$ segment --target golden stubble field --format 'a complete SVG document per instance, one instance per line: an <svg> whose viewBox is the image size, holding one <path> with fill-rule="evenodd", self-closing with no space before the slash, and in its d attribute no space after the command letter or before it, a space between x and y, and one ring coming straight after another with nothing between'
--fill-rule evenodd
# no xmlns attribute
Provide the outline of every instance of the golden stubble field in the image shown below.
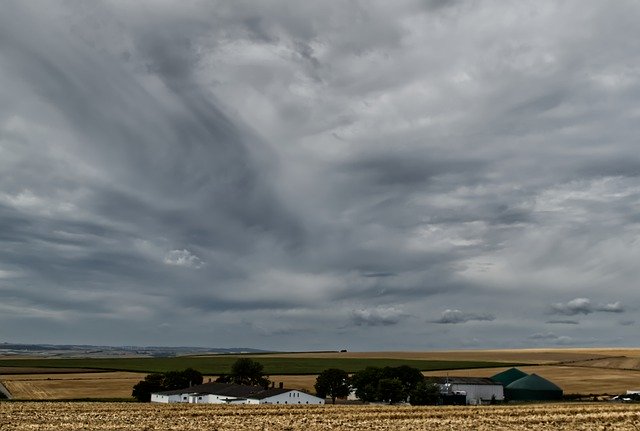
<svg viewBox="0 0 640 431"><path fill-rule="evenodd" d="M559 404L520 406L451 407L357 406L223 406L217 405L106 403L66 403L0 402L0 431L32 430L49 431L94 430L166 430L215 431L260 430L282 431L303 430L307 431L344 430L442 430L509 431L528 430L545 431L618 430L638 430L640 422L640 406L616 404Z"/></svg>
<svg viewBox="0 0 640 431"><path fill-rule="evenodd" d="M28 399L35 400L97 398L127 398L131 396L133 386L145 377L145 373L118 372L82 373L61 373L45 374L40 368L40 373L32 374L20 374L0 376L0 381L9 391L15 399Z"/></svg>

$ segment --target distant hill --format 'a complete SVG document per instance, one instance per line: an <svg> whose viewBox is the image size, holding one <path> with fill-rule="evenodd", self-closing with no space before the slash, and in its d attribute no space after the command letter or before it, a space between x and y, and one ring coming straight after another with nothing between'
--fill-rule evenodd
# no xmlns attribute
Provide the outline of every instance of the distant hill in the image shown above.
<svg viewBox="0 0 640 431"><path fill-rule="evenodd" d="M89 345L67 345L45 344L32 344L10 343L0 343L0 356L12 356L17 355L21 356L48 357L115 357L130 356L151 357L167 357L200 354L227 354L250 353L267 353L268 351L257 349L241 347L233 348L220 348L177 346L111 346Z"/></svg>

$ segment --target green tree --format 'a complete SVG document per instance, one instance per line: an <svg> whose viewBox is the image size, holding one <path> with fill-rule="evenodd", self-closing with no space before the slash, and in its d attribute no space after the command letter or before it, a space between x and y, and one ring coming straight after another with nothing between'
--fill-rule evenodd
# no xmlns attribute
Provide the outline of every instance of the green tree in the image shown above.
<svg viewBox="0 0 640 431"><path fill-rule="evenodd" d="M188 368L182 371L170 371L164 373L163 387L167 390L181 389L196 385L202 384L203 380L202 374L198 371L192 368Z"/></svg>
<svg viewBox="0 0 640 431"><path fill-rule="evenodd" d="M423 381L417 384L416 388L410 392L410 397L409 397L411 405L436 405L440 396L440 390L438 385L434 383L429 382L423 379Z"/></svg>
<svg viewBox="0 0 640 431"><path fill-rule="evenodd" d="M380 394L379 382L384 379L389 380L397 380L401 385L402 396L399 399L407 399L411 393L424 378L419 369L404 365L403 366L378 368L379 367L368 367L363 370L356 372L351 378L351 385L355 388L357 397L364 401L383 401L387 400Z"/></svg>
<svg viewBox="0 0 640 431"><path fill-rule="evenodd" d="M351 378L351 384L355 390L356 395L360 400L370 402L379 400L378 393L378 384L382 376L382 369L378 367L366 367L366 368L353 374Z"/></svg>
<svg viewBox="0 0 640 431"><path fill-rule="evenodd" d="M424 380L424 377L419 369L406 365L395 367L385 367L383 370L383 374L384 378L396 378L402 382L404 393L408 396L410 392L416 388L418 384Z"/></svg>
<svg viewBox="0 0 640 431"><path fill-rule="evenodd" d="M406 400L406 396L402 382L396 378L384 378L378 381L378 396L380 400L393 404L401 401Z"/></svg>
<svg viewBox="0 0 640 431"><path fill-rule="evenodd" d="M164 385L163 387L164 375L161 373L154 373L148 375L141 381L136 384L133 388L132 395L137 401L144 402L149 402L151 398L151 393L155 392L159 392L165 390Z"/></svg>
<svg viewBox="0 0 640 431"><path fill-rule="evenodd" d="M318 375L314 386L318 397L324 398L330 396L334 405L337 397L344 397L348 396L350 392L349 377L346 371L339 369L331 368L333 369L327 369Z"/></svg>
<svg viewBox="0 0 640 431"><path fill-rule="evenodd" d="M257 386L268 387L270 381L264 373L264 368L262 364L249 358L239 358L232 366L230 376L231 382L242 385L253 385Z"/></svg>
<svg viewBox="0 0 640 431"><path fill-rule="evenodd" d="M143 402L149 402L151 398L151 394L155 392L187 388L194 385L202 384L203 380L202 374L198 371L191 368L188 368L182 371L171 371L163 373L153 373L146 376L145 379L139 382L133 387L132 396L137 400Z"/></svg>

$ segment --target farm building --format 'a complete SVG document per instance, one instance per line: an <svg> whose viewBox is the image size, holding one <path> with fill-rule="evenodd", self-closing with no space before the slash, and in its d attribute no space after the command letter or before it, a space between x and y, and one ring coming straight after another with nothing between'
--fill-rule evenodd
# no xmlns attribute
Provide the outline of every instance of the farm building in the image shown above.
<svg viewBox="0 0 640 431"><path fill-rule="evenodd" d="M266 389L262 387L220 383L207 383L183 389L151 393L151 401L161 403L200 403L223 404L324 404L325 400L297 390L287 389L281 387Z"/></svg>
<svg viewBox="0 0 640 431"><path fill-rule="evenodd" d="M532 374L519 379L511 383L505 387L505 395L508 400L523 401L535 401L558 400L562 399L563 395L563 390L553 383L535 374Z"/></svg>
<svg viewBox="0 0 640 431"><path fill-rule="evenodd" d="M494 381L503 384L505 387L517 380L522 378L528 376L528 374L516 368L511 368L507 370L490 377Z"/></svg>
<svg viewBox="0 0 640 431"><path fill-rule="evenodd" d="M453 395L464 395L466 398L466 404L478 404L487 403L493 401L500 401L504 400L504 396L503 385L488 378L472 377L428 377L428 381L438 384L442 394Z"/></svg>

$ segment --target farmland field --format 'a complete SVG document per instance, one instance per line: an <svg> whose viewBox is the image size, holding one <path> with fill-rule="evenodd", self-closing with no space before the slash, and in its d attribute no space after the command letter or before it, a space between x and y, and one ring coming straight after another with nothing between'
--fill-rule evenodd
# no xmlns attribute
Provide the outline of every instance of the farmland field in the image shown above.
<svg viewBox="0 0 640 431"><path fill-rule="evenodd" d="M3 384L9 391L15 399L47 400L56 399L108 398L131 398L132 388L136 383L144 378L146 374L122 372L104 372L102 373L35 374L28 375L20 374L5 376L1 378Z"/></svg>
<svg viewBox="0 0 640 431"><path fill-rule="evenodd" d="M59 403L0 402L0 430L5 431L16 431L37 429L43 431L67 431L83 429L100 430L217 430L221 431L252 430L282 431L303 429L307 431L350 430L423 430L427 429L493 431L535 430L540 431L620 430L637 430L640 422L640 406L616 404L561 404L475 407L410 407L388 406L233 406L182 404L165 405L128 403Z"/></svg>
<svg viewBox="0 0 640 431"><path fill-rule="evenodd" d="M184 369L190 367L198 370L204 374L216 375L229 373L232 365L239 356L221 355L191 356L160 358L84 358L62 359L0 359L0 367L80 368L140 372L163 372ZM361 370L368 366L375 366L379 367L390 366L409 365L424 371L495 367L508 366L509 362L461 360L434 360L391 358L374 358L370 357L350 358L299 357L295 356L272 357L261 356L254 358L264 365L266 374L317 374L327 368L340 368L350 372Z"/></svg>
<svg viewBox="0 0 640 431"><path fill-rule="evenodd" d="M319 352L246 355L264 364L267 372L273 382L283 382L285 387L313 392L316 374L326 368L334 367L355 371L366 366L392 366L405 364L419 368L427 375L472 376L491 376L515 364L525 372L538 374L554 382L564 389L565 394L620 394L629 389L640 389L640 349L542 349L476 350L433 352ZM201 370L208 378L230 371L231 364L239 357L234 355L203 355L166 358L132 358L16 359L0 359L0 380L16 399L42 399L123 398L130 396L133 385L143 378L146 372L184 369L189 366Z"/></svg>

